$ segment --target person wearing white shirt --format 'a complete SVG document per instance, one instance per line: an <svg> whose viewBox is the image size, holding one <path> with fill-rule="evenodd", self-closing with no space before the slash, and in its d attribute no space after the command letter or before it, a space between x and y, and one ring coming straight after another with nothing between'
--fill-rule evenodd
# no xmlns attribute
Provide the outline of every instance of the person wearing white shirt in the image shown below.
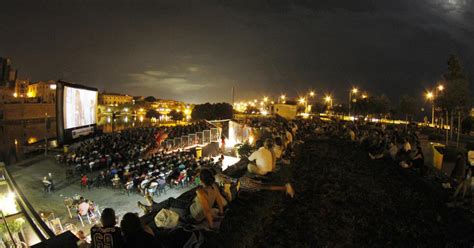
<svg viewBox="0 0 474 248"><path fill-rule="evenodd" d="M272 153L266 148L262 146L256 151L251 154L249 158L248 158L251 163L248 164L247 168L250 173L261 175L264 175L272 171L273 165L273 160ZM255 161L254 163L251 162Z"/></svg>

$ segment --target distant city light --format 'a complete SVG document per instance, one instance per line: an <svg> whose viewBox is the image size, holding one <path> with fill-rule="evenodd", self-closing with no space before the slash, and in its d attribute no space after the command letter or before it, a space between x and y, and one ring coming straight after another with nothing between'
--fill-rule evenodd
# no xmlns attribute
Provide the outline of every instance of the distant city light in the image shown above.
<svg viewBox="0 0 474 248"><path fill-rule="evenodd" d="M50 89L52 90L56 90L56 84L50 84Z"/></svg>
<svg viewBox="0 0 474 248"><path fill-rule="evenodd" d="M443 91L444 90L444 86L443 85L439 85L438 88L439 91Z"/></svg>
<svg viewBox="0 0 474 248"><path fill-rule="evenodd" d="M352 93L357 94L358 93L358 89L357 88L353 88L352 91Z"/></svg>

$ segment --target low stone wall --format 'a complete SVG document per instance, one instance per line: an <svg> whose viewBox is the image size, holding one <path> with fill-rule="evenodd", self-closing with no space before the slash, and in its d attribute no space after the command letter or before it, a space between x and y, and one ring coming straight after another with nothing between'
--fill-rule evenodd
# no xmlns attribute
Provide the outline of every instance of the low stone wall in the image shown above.
<svg viewBox="0 0 474 248"><path fill-rule="evenodd" d="M48 104L28 103L23 104L0 104L0 122L5 122L21 120L44 119L46 114L50 117L55 117L56 113L55 104Z"/></svg>

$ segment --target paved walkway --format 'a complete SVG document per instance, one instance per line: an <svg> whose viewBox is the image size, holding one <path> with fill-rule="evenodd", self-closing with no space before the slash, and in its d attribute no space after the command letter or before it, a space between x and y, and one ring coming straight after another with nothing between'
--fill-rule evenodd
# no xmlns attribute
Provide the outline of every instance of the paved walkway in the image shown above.
<svg viewBox="0 0 474 248"><path fill-rule="evenodd" d="M142 212L137 206L137 202L144 200L143 196L132 192L129 197L125 192L114 192L113 188L107 187L95 188L82 191L80 187L80 178L66 179L64 166L58 164L52 157L46 157L29 165L14 165L7 167L20 188L37 212L44 211L52 211L56 217L59 217L63 226L67 223L72 223L79 229L84 231L88 236L90 229L90 225L85 222L86 226L83 228L80 222L77 218L70 218L64 203L64 199L78 194L95 202L101 210L108 207L113 208L119 218L128 212L137 212L142 216ZM52 173L55 186L55 191L48 193L43 192L42 178L49 173ZM191 188L188 187L183 189L168 189L166 194L159 197L154 197L155 202L159 202L165 200L170 197L177 197L184 192Z"/></svg>

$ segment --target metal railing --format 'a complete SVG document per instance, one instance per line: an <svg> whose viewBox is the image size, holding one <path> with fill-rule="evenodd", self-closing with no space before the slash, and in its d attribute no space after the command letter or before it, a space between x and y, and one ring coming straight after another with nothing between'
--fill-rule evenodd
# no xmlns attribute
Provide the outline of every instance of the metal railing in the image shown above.
<svg viewBox="0 0 474 248"><path fill-rule="evenodd" d="M29 224L35 233L41 241L44 241L55 236L54 232L47 226L39 215L34 209L23 193L18 186L8 171L4 163L0 161L0 174L3 175L4 179L8 186L10 191L14 193L16 197L16 201L21 211L20 212ZM9 219L9 216L4 217Z"/></svg>

